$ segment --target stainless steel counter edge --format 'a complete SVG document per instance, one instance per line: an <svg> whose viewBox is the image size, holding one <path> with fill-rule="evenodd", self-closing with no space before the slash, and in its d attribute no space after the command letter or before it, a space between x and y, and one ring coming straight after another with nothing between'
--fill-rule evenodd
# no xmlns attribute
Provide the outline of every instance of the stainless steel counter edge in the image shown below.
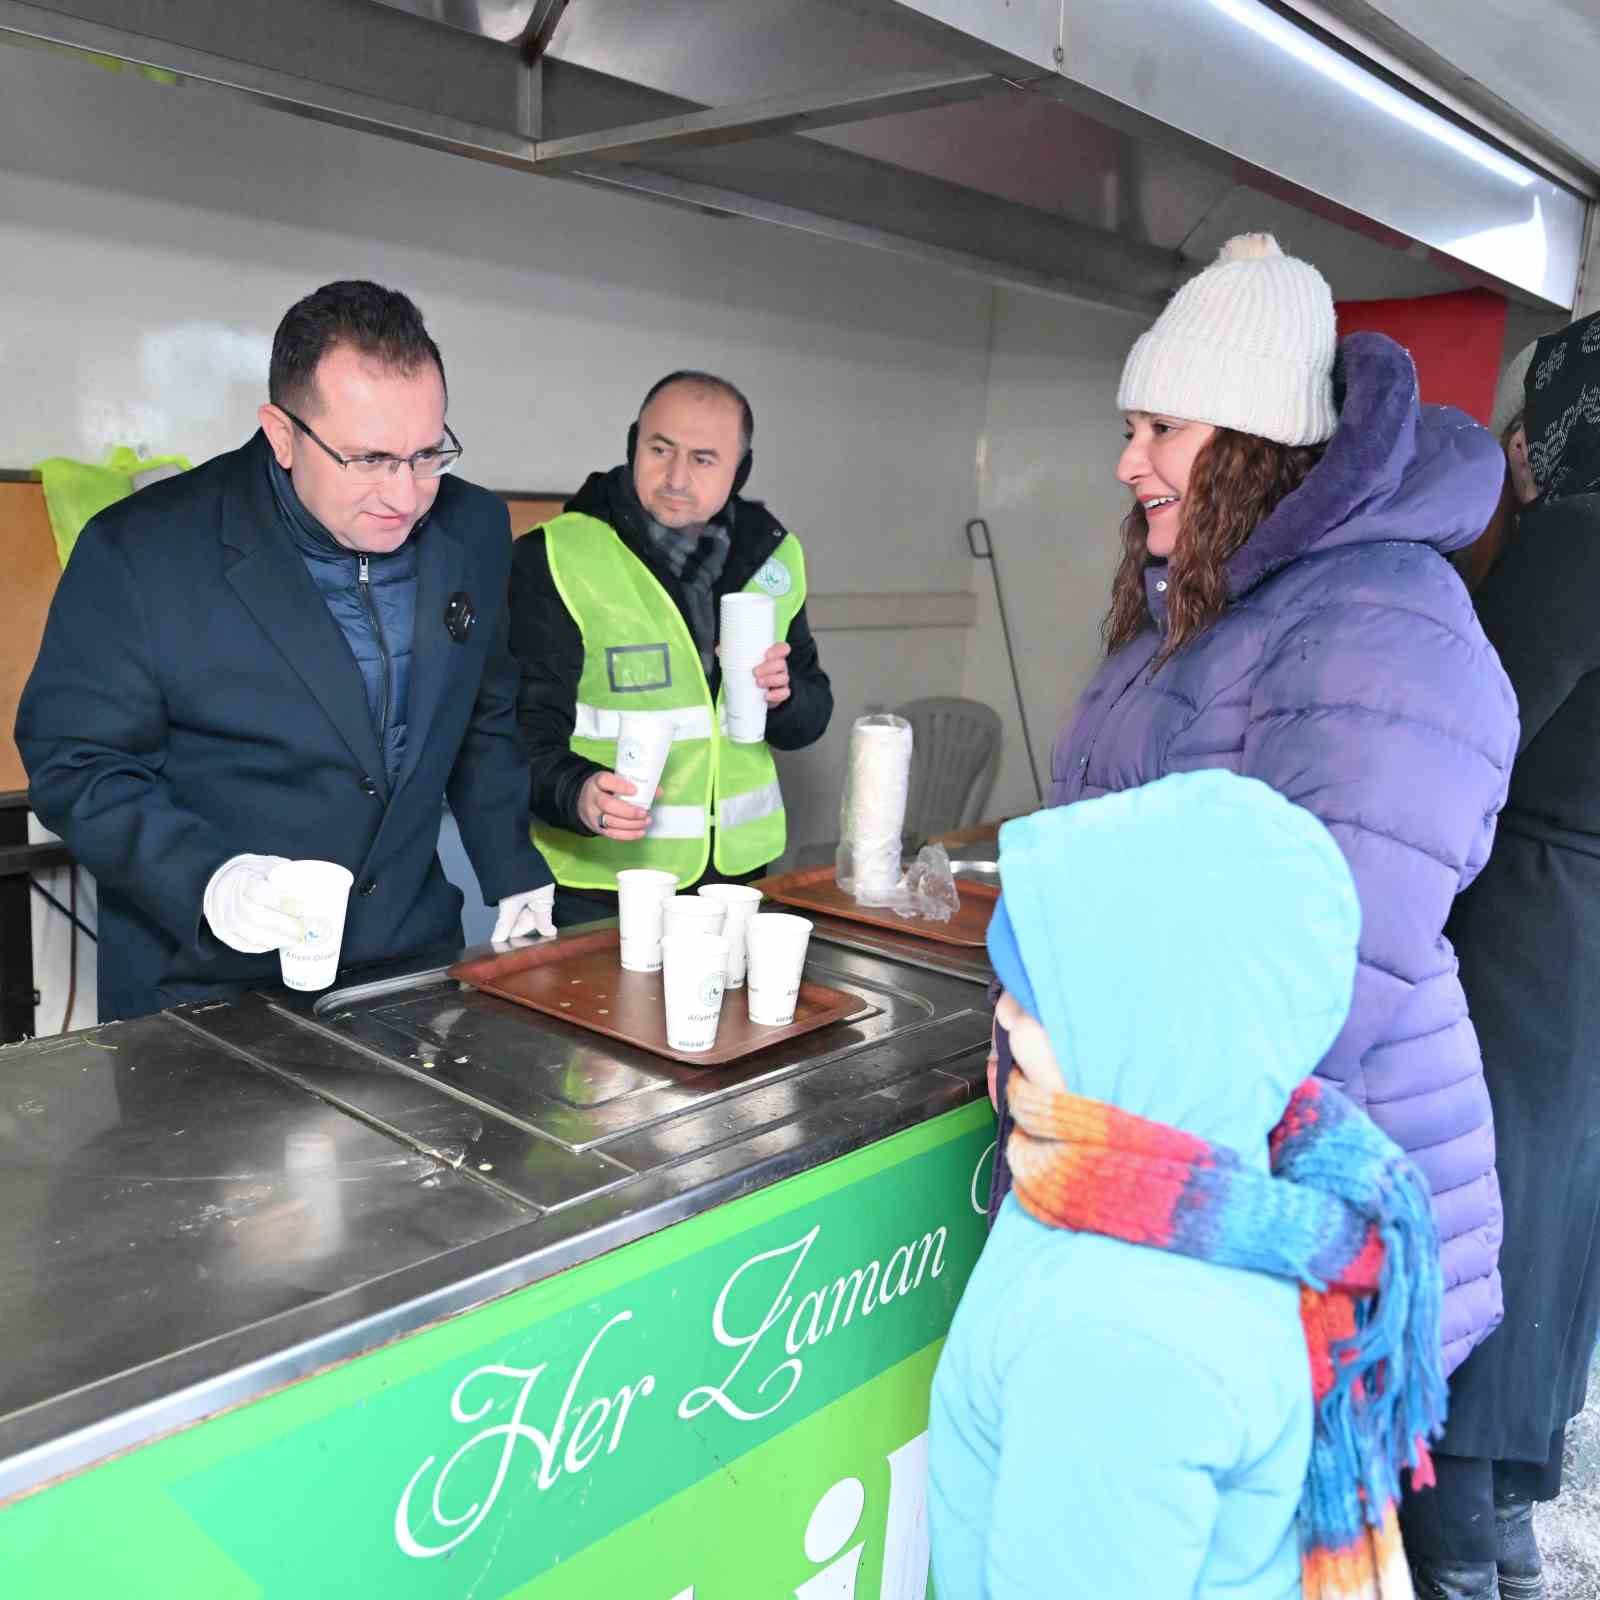
<svg viewBox="0 0 1600 1600"><path fill-rule="evenodd" d="M970 1063L946 1061L914 1080L890 1086L823 1120L803 1148L779 1150L690 1186L674 1185L670 1172L656 1173L490 1237L231 1334L201 1343L126 1374L39 1403L0 1421L0 1505L52 1482L250 1401L684 1220L690 1216L806 1171L960 1106L983 1094L983 1052L973 1051Z"/></svg>

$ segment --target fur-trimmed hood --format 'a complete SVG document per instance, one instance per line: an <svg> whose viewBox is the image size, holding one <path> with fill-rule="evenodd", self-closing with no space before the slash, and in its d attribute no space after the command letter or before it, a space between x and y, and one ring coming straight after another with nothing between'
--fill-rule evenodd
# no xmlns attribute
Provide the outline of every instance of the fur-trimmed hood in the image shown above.
<svg viewBox="0 0 1600 1600"><path fill-rule="evenodd" d="M1340 420L1323 457L1298 489L1279 504L1226 566L1230 594L1240 598L1290 563L1310 553L1363 543L1400 541L1426 544L1443 554L1465 547L1480 535L1495 509L1506 469L1502 450L1486 429L1452 406L1420 405L1415 367L1409 352L1385 335L1360 331L1340 342L1334 378Z"/></svg>

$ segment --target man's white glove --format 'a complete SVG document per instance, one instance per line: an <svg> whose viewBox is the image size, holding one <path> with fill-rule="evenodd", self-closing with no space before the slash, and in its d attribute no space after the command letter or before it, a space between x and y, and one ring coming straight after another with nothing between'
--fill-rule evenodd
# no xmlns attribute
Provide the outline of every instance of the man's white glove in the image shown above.
<svg viewBox="0 0 1600 1600"><path fill-rule="evenodd" d="M535 934L544 937L553 937L556 932L553 916L555 885L551 883L541 888L505 897L498 901L498 917L490 939L496 944Z"/></svg>
<svg viewBox="0 0 1600 1600"><path fill-rule="evenodd" d="M236 951L255 954L276 950L300 940L305 932L303 920L282 908L282 893L269 882L268 873L275 867L288 864L287 858L241 853L227 860L211 877L203 895L203 913L215 937Z"/></svg>

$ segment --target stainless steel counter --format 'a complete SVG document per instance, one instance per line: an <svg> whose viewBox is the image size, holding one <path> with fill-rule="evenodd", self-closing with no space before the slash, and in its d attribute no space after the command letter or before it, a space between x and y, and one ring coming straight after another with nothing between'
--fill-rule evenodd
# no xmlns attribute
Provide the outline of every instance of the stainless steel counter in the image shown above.
<svg viewBox="0 0 1600 1600"><path fill-rule="evenodd" d="M865 1000L864 1014L726 1069L689 1067L608 1041L457 985L438 969L337 989L313 1003L279 993L196 1007L0 1050L0 1500L941 1113L981 1093L989 1025L981 955L932 949L923 941L828 924L818 929L808 972Z"/></svg>

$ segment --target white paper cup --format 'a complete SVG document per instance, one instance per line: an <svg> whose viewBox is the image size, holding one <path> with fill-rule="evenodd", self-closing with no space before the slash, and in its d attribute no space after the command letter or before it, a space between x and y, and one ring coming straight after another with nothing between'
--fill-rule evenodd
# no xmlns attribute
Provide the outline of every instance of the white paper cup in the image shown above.
<svg viewBox="0 0 1600 1600"><path fill-rule="evenodd" d="M721 937L700 933L680 933L663 938L665 1019L668 1044L675 1050L690 1052L710 1050L715 1044L723 1001L729 944Z"/></svg>
<svg viewBox="0 0 1600 1600"><path fill-rule="evenodd" d="M663 904L676 893L678 880L674 874L654 869L624 869L617 873L620 931L620 964L626 971L655 972L662 967Z"/></svg>
<svg viewBox="0 0 1600 1600"><path fill-rule="evenodd" d="M793 1022L809 939L814 925L809 919L782 913L760 913L751 917L746 928L748 956L748 1012L751 1022L767 1025L786 1025Z"/></svg>
<svg viewBox="0 0 1600 1600"><path fill-rule="evenodd" d="M349 895L354 875L340 864L310 859L285 862L269 869L268 882L280 892L283 910L301 919L306 929L301 939L280 949L281 974L286 987L305 991L318 991L331 986L337 973Z"/></svg>
<svg viewBox="0 0 1600 1600"><path fill-rule="evenodd" d="M657 713L625 713L620 716L615 772L634 784L634 794L622 797L632 804L648 810L652 804L673 740L670 717Z"/></svg>
<svg viewBox="0 0 1600 1600"><path fill-rule="evenodd" d="M726 913L721 935L728 941L730 949L727 973L727 988L737 990L745 985L747 964L747 925L763 900L761 891L750 886L735 884L714 884L702 886L698 891L699 896L716 901L725 907Z"/></svg>
<svg viewBox="0 0 1600 1600"><path fill-rule="evenodd" d="M680 895L669 897L663 904L663 936L694 933L721 937L727 909L719 902L692 894Z"/></svg>

